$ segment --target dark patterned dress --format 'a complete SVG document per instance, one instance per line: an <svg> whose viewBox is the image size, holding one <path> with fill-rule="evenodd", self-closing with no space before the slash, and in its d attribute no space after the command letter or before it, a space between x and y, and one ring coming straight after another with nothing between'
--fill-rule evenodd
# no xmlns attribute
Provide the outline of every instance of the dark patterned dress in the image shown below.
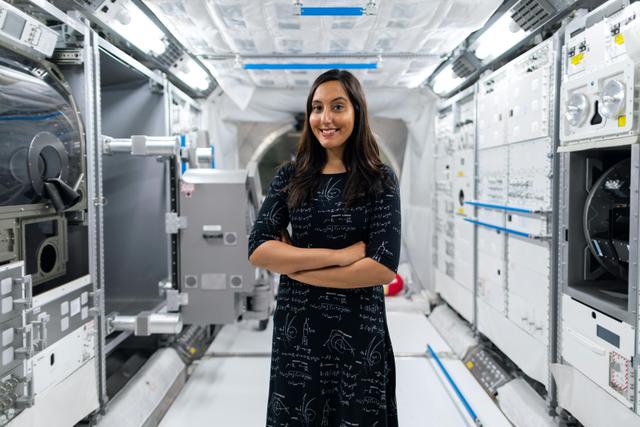
<svg viewBox="0 0 640 427"><path fill-rule="evenodd" d="M394 356L386 322L384 295L382 285L358 289L321 288L301 283L281 275L274 318L269 395L266 423L268 427L320 426L325 427L378 427L398 425L395 391L395 371ZM366 255L395 271L398 265L400 246L400 202L397 178L389 167L383 169L390 182L383 192L359 206L346 208L342 197L347 173L319 175L320 186L310 202L290 211L287 207L287 192L283 191L293 175L294 166L289 163L280 169L274 178L249 239L249 256L262 242L279 239L281 231L292 223L292 244L298 247L340 249L360 241L366 242Z"/></svg>

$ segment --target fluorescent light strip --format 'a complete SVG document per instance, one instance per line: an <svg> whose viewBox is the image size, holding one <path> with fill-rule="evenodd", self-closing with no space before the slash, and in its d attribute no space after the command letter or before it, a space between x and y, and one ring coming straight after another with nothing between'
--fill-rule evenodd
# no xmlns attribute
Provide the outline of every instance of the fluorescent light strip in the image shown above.
<svg viewBox="0 0 640 427"><path fill-rule="evenodd" d="M364 16L364 8L360 7L301 7L301 16Z"/></svg>
<svg viewBox="0 0 640 427"><path fill-rule="evenodd" d="M377 63L340 63L318 64L307 64L299 63L279 64L257 63L253 64L246 64L242 67L247 70L313 70L336 69L377 69Z"/></svg>
<svg viewBox="0 0 640 427"><path fill-rule="evenodd" d="M475 49L474 55L481 60L493 59L501 55L509 49L514 46L527 36L529 32L523 30L514 22L509 13L506 13L501 17L482 33L474 43Z"/></svg>

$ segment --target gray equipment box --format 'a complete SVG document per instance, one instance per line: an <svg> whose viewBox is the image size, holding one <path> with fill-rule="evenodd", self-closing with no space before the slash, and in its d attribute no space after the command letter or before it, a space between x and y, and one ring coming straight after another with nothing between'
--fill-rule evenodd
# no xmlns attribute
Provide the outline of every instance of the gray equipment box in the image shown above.
<svg viewBox="0 0 640 427"><path fill-rule="evenodd" d="M247 170L188 169L182 177L180 187L179 248L180 246L179 277L182 293L188 294L188 304L182 307L183 320L185 324L214 324L233 323L245 310L245 297L253 292L256 285L256 269L248 261L247 254L248 236L250 232L249 217L250 203L246 187Z"/></svg>

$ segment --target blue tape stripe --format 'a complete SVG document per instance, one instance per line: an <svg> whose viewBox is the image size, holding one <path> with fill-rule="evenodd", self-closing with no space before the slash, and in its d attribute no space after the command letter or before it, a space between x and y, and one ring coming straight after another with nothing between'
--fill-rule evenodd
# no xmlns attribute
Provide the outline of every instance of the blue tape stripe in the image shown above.
<svg viewBox="0 0 640 427"><path fill-rule="evenodd" d="M211 168L214 169L215 169L215 157L214 146L211 146Z"/></svg>
<svg viewBox="0 0 640 427"><path fill-rule="evenodd" d="M463 203L470 205L489 208L510 211L526 213L535 213L535 210L520 208L512 207L505 205L499 205L479 202L471 201L467 201Z"/></svg>
<svg viewBox="0 0 640 427"><path fill-rule="evenodd" d="M301 7L301 16L364 16L364 8L360 7Z"/></svg>
<svg viewBox="0 0 640 427"><path fill-rule="evenodd" d="M186 136L185 134L181 134L180 137L180 146L182 147L186 147ZM186 172L187 168L187 162L186 162L183 160L181 160L181 171L183 175Z"/></svg>
<svg viewBox="0 0 640 427"><path fill-rule="evenodd" d="M292 63L286 64L255 63L254 63L252 64L244 64L243 68L247 70L314 70L337 69L377 69L377 63L339 63L317 64Z"/></svg>
<svg viewBox="0 0 640 427"><path fill-rule="evenodd" d="M477 415L470 405L466 398L462 393L449 373L442 363L439 358L430 345L427 345L427 351L433 358L442 371L448 381L463 404L470 416L477 425L480 425L480 421Z"/></svg>
<svg viewBox="0 0 640 427"><path fill-rule="evenodd" d="M57 117L63 115L60 111L52 113L42 115L38 115L10 116L0 117L0 121L41 121L46 120Z"/></svg>
<svg viewBox="0 0 640 427"><path fill-rule="evenodd" d="M464 218L464 221L483 226L489 228L497 230L506 232L507 233L529 238L533 238L533 236L527 233L526 233L519 231L510 229L503 227L474 220L468 218Z"/></svg>

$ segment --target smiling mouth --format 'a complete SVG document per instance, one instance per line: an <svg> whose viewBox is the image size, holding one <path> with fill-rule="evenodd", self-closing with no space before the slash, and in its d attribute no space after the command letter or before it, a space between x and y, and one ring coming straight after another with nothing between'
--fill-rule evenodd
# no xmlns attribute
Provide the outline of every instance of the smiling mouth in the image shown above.
<svg viewBox="0 0 640 427"><path fill-rule="evenodd" d="M340 129L334 128L328 128L326 129L319 129L321 135L325 137L330 137L335 135L339 130Z"/></svg>

